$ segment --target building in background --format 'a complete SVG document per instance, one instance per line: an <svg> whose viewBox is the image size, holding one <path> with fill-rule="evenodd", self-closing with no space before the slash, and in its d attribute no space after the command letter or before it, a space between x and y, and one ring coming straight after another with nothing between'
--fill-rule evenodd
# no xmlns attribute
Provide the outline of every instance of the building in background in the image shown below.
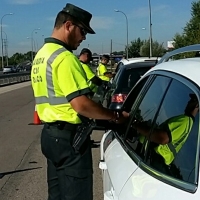
<svg viewBox="0 0 200 200"><path fill-rule="evenodd" d="M173 50L174 49L174 45L175 41L167 41L167 49L169 50Z"/></svg>

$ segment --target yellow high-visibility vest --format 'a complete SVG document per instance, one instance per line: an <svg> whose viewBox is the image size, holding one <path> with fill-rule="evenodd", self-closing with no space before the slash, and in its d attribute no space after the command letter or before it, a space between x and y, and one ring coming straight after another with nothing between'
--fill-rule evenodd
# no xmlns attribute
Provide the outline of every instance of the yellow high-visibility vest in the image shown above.
<svg viewBox="0 0 200 200"><path fill-rule="evenodd" d="M90 88L93 93L97 92L98 86L91 82L91 79L95 77L95 73L91 70L90 66L89 66L86 64L82 62L81 63L83 68L86 74L87 78L88 84Z"/></svg>
<svg viewBox="0 0 200 200"><path fill-rule="evenodd" d="M107 72L107 68L104 64L100 63L97 69L97 76L103 80L106 81L110 81L110 78L104 75L105 72Z"/></svg>
<svg viewBox="0 0 200 200"><path fill-rule="evenodd" d="M31 76L31 81L35 99L37 111L39 116L41 120L45 122L64 121L74 124L82 123L78 117L77 113L72 107L69 102L74 98L82 95L86 95L91 92L87 82L87 78L85 73L78 58L69 50L67 50L68 47L62 42L56 39L52 38L46 38L43 46L38 52L34 59L32 67Z"/></svg>
<svg viewBox="0 0 200 200"><path fill-rule="evenodd" d="M182 147L188 137L193 125L193 118L186 115L180 115L171 118L165 122L168 126L171 133L172 140L171 143L164 145L160 145L156 147L155 148L156 153L160 155L164 158L165 164L167 165L171 164L174 159L176 155Z"/></svg>

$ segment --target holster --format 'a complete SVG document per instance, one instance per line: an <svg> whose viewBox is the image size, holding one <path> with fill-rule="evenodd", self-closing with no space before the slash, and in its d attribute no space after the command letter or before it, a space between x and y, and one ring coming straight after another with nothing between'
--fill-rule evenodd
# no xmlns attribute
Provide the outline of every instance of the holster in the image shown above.
<svg viewBox="0 0 200 200"><path fill-rule="evenodd" d="M76 152L79 152L84 143L90 135L95 127L96 126L96 122L95 124L94 120L90 119L80 115L78 115L82 122L81 125L78 126L77 129L76 133L74 137L73 143L73 147Z"/></svg>

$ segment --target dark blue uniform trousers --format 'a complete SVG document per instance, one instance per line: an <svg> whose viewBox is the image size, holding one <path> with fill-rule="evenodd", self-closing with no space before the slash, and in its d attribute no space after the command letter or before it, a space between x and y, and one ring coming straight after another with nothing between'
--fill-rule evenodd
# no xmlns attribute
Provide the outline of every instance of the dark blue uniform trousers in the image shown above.
<svg viewBox="0 0 200 200"><path fill-rule="evenodd" d="M76 153L72 147L73 139L77 129L76 125L67 125L61 130L55 125L45 124L41 135L41 146L42 152L47 159L47 170L48 192L48 200L93 200L93 180L92 173L93 175L92 164L92 158L90 142L90 138L85 142L83 150L81 153Z"/></svg>

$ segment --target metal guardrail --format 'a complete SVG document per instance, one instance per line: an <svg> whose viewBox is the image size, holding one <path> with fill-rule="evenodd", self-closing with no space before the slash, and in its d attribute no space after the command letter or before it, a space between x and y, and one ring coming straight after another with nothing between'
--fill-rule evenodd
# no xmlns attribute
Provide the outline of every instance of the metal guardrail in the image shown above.
<svg viewBox="0 0 200 200"><path fill-rule="evenodd" d="M19 72L21 73L17 73L2 75L0 75L0 87L3 86L14 84L23 82L28 81L32 80L31 79L31 73L29 72Z"/></svg>

